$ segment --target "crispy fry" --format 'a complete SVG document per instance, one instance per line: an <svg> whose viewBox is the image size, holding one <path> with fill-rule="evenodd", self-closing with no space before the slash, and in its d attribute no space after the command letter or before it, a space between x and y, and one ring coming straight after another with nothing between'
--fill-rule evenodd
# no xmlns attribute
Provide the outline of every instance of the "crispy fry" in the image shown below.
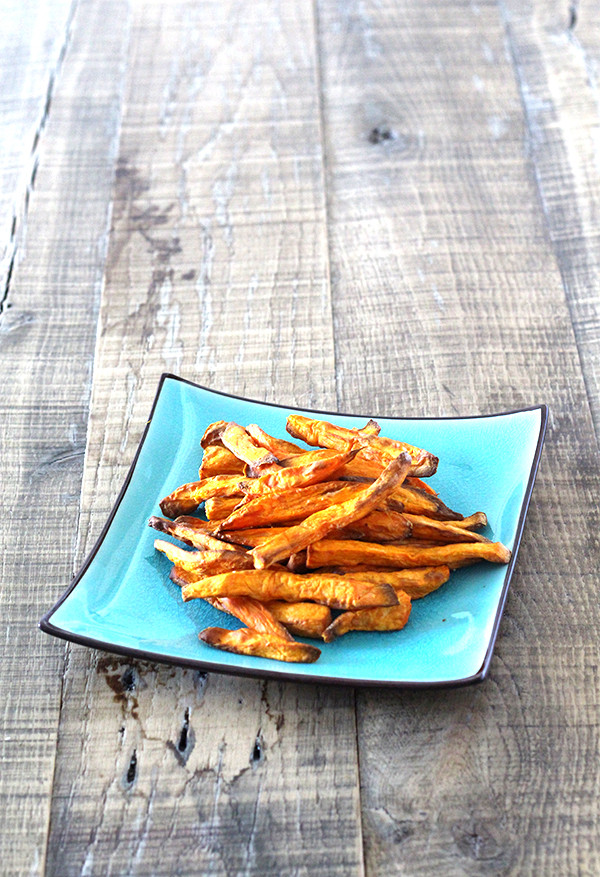
<svg viewBox="0 0 600 877"><path fill-rule="evenodd" d="M328 607L320 604L307 602L301 603L287 603L283 601L271 601L265 605L277 620L286 627L291 634L311 638L321 638L323 632L331 622L331 612Z"/></svg>
<svg viewBox="0 0 600 877"><path fill-rule="evenodd" d="M235 545L253 548L285 529L285 527L259 527L238 530L220 531L220 538Z"/></svg>
<svg viewBox="0 0 600 877"><path fill-rule="evenodd" d="M246 552L227 549L219 551L208 550L202 551L188 551L164 540L156 539L154 543L155 548L163 553L180 568L200 576L208 576L233 570L252 569L252 557Z"/></svg>
<svg viewBox="0 0 600 877"><path fill-rule="evenodd" d="M340 575L349 574L366 581L377 582L384 582L391 585L396 591L403 591L414 600L423 597L437 589L448 581L450 574L450 569L446 565L396 570L381 569L375 570L359 565L353 566L319 569L319 572L327 572Z"/></svg>
<svg viewBox="0 0 600 877"><path fill-rule="evenodd" d="M426 548L413 547L408 544L402 545L385 545L349 540L324 539L319 542L309 545L307 553L307 567L311 569L330 566L363 564L375 567L406 568L445 565L453 569L481 560L504 564L509 562L512 553L501 543L456 543Z"/></svg>
<svg viewBox="0 0 600 877"><path fill-rule="evenodd" d="M335 538L363 539L367 541L392 542L409 538L412 533L412 525L405 515L396 511L376 509L364 517L337 531Z"/></svg>
<svg viewBox="0 0 600 877"><path fill-rule="evenodd" d="M277 471L273 471L261 476L240 481L239 489L247 495L259 495L271 492L309 486L327 481L332 478L348 462L358 453L359 447L352 451L334 454L326 458L316 459L303 465L281 468Z"/></svg>
<svg viewBox="0 0 600 877"><path fill-rule="evenodd" d="M263 633L247 628L241 628L234 631L213 627L201 631L199 635L200 640L214 647L231 652L288 662L311 663L317 660L321 653L319 649L314 646L289 640L270 634Z"/></svg>
<svg viewBox="0 0 600 877"><path fill-rule="evenodd" d="M251 424L246 427L246 430L256 444L270 451L279 459L305 453L303 448L293 443L271 436L256 424Z"/></svg>
<svg viewBox="0 0 600 877"><path fill-rule="evenodd" d="M199 480L217 475L244 475L246 467L245 463L239 459L228 449L220 445L209 445L204 451L199 471Z"/></svg>
<svg viewBox="0 0 600 877"><path fill-rule="evenodd" d="M182 485L158 503L164 515L173 518L196 510L201 503L208 499L219 496L230 496L238 492L240 483L244 482L244 476L236 475L218 475L198 481L192 482Z"/></svg>
<svg viewBox="0 0 600 877"><path fill-rule="evenodd" d="M308 445L317 445L344 450L354 446L359 436L356 430L344 428L321 420L315 420L295 414L288 416L286 429L293 437L303 439ZM359 440L368 446L360 454L367 459L371 456L367 451L372 451L374 459L383 458L385 462L403 452L409 453L411 460L410 475L425 476L434 474L437 468L438 460L433 454L408 444L388 438L362 432Z"/></svg>
<svg viewBox="0 0 600 877"><path fill-rule="evenodd" d="M439 495L433 488L420 478L412 476L409 476L406 480L407 486L414 487L424 491L430 495L435 496Z"/></svg>
<svg viewBox="0 0 600 877"><path fill-rule="evenodd" d="M211 526L209 522L194 518L185 516L178 518L174 521L157 516L152 516L148 522L149 526L159 531L175 537L188 544L200 549L225 550L236 550L235 546L215 538L210 530ZM214 533L215 525L211 525Z"/></svg>
<svg viewBox="0 0 600 877"><path fill-rule="evenodd" d="M239 504L243 502L244 498L243 493L229 497L225 496L215 497L206 500L204 507L204 511L209 521L222 521L232 514Z"/></svg>
<svg viewBox="0 0 600 877"><path fill-rule="evenodd" d="M300 602L311 600L339 609L362 608L371 608L375 606L395 605L397 600L394 590L389 585L378 583L364 583L353 577L343 578L317 574L297 575L285 570L254 570L236 571L205 578L184 587L182 593L184 601L202 597L241 596L251 596L263 602L274 600L283 600L287 602Z"/></svg>
<svg viewBox="0 0 600 877"><path fill-rule="evenodd" d="M378 423L374 420L370 419L364 427L357 429L357 433L360 435L372 435L376 436L380 434L381 429Z"/></svg>
<svg viewBox="0 0 600 877"><path fill-rule="evenodd" d="M491 540L484 536L468 529L456 526L452 523L435 521L424 516L414 515L406 512L406 518L412 526L412 536L418 539L426 539L433 540L444 543L457 542L491 542Z"/></svg>
<svg viewBox="0 0 600 877"><path fill-rule="evenodd" d="M394 500L401 504L405 512L424 515L437 520L460 520L464 517L459 513L452 510L447 507L438 496L431 495L420 489L403 484L394 491L390 499Z"/></svg>
<svg viewBox="0 0 600 877"><path fill-rule="evenodd" d="M453 525L466 529L473 529L487 526L487 515L483 512L477 512L459 521L455 521Z"/></svg>
<svg viewBox="0 0 600 877"><path fill-rule="evenodd" d="M335 503L342 502L361 494L368 485L338 481L332 481L284 491L275 491L267 496L250 497L239 503L221 523L220 531L261 527L284 523L304 518L314 512L328 507ZM205 505L206 514L210 517Z"/></svg>
<svg viewBox="0 0 600 877"><path fill-rule="evenodd" d="M204 449L212 445L222 445L221 436L227 425L227 421L221 420L210 424L205 431L200 442L201 447Z"/></svg>
<svg viewBox="0 0 600 877"><path fill-rule="evenodd" d="M259 446L251 437L243 427L233 422L229 422L221 435L221 440L224 446L230 450L233 454L250 466L255 472L277 463L277 459L273 453Z"/></svg>
<svg viewBox="0 0 600 877"><path fill-rule="evenodd" d="M398 606L363 610L341 613L323 633L324 642L330 642L337 637L352 630L363 631L393 631L402 629L408 621L411 609L411 598L404 592L398 590Z"/></svg>
<svg viewBox="0 0 600 877"><path fill-rule="evenodd" d="M251 597L223 597L219 598L209 598L208 602L213 606L239 619L245 625L259 632L278 636L289 641L293 641L291 634L283 624L278 621L272 611L264 604Z"/></svg>
<svg viewBox="0 0 600 877"><path fill-rule="evenodd" d="M313 542L324 538L331 530L348 525L372 511L385 499L398 483L402 483L411 465L411 460L409 454L401 453L387 466L382 475L358 496L343 503L339 503L312 515L252 550L256 569L262 569L305 548Z"/></svg>

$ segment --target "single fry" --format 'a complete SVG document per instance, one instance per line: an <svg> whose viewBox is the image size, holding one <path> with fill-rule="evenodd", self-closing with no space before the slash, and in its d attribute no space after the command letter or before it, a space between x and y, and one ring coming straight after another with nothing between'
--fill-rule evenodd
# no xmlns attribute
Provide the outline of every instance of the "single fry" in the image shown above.
<svg viewBox="0 0 600 877"><path fill-rule="evenodd" d="M319 649L314 646L287 640L281 637L246 628L241 628L234 631L213 627L201 631L199 635L200 640L216 648L234 653L274 659L280 661L302 663L311 663L317 660L321 654Z"/></svg>
<svg viewBox="0 0 600 877"><path fill-rule="evenodd" d="M385 583L367 583L353 577L342 578L337 576L314 574L298 575L285 570L253 570L235 571L204 578L183 588L182 595L184 601L199 598L231 596L251 596L263 602L278 600L294 603L310 600L340 609L369 608L376 606L395 605L397 601L393 588Z"/></svg>
<svg viewBox="0 0 600 877"><path fill-rule="evenodd" d="M246 467L245 463L239 459L228 449L220 445L208 445L204 451L199 471L199 480L217 475L244 475Z"/></svg>
<svg viewBox="0 0 600 877"><path fill-rule="evenodd" d="M311 569L331 566L364 564L373 567L408 568L443 565L453 569L481 560L503 564L509 563L511 552L501 543L457 543L425 548L403 545L382 545L351 540L324 539L319 542L309 545L307 552L307 567Z"/></svg>
<svg viewBox="0 0 600 877"><path fill-rule="evenodd" d="M285 458L304 453L304 449L293 443L272 436L266 432L256 424L251 424L246 427L246 430L256 444L270 451L279 459Z"/></svg>
<svg viewBox="0 0 600 877"><path fill-rule="evenodd" d="M389 509L385 510L375 509L364 517L337 531L335 538L363 539L367 541L380 542L392 542L407 539L412 535L413 529L410 520L403 514Z"/></svg>
<svg viewBox="0 0 600 877"><path fill-rule="evenodd" d="M204 449L212 445L222 445L221 436L227 426L227 421L221 420L210 424L205 431L200 442L201 447Z"/></svg>
<svg viewBox="0 0 600 877"><path fill-rule="evenodd" d="M413 476L409 476L406 480L407 486L414 487L424 491L430 495L434 496L438 495L436 491L428 484L420 478Z"/></svg>
<svg viewBox="0 0 600 877"><path fill-rule="evenodd" d="M224 446L230 450L235 456L242 460L256 472L277 463L277 459L274 454L256 443L242 426L233 422L229 422L221 435L221 440Z"/></svg>
<svg viewBox="0 0 600 877"><path fill-rule="evenodd" d="M182 485L158 503L164 515L173 518L195 511L202 502L217 496L230 496L239 491L239 484L244 481L244 476L236 475L217 475Z"/></svg>
<svg viewBox="0 0 600 877"><path fill-rule="evenodd" d="M279 622L286 627L289 633L297 636L320 639L325 629L330 625L332 618L329 607L316 603L305 602L289 603L282 601L271 601L264 605Z"/></svg>
<svg viewBox="0 0 600 877"><path fill-rule="evenodd" d="M244 494L252 496L266 494L275 491L287 490L299 487L304 487L330 480L348 462L355 456L359 449L334 454L326 458L315 459L305 464L280 469L261 476L240 481L238 487Z"/></svg>
<svg viewBox="0 0 600 877"><path fill-rule="evenodd" d="M223 531L220 532L220 539L225 540L229 543L235 545L253 548L280 532L284 531L286 527L257 527L237 530Z"/></svg>
<svg viewBox="0 0 600 877"><path fill-rule="evenodd" d="M223 496L213 497L205 501L204 511L209 521L216 521L220 522L229 517L239 505L243 502L244 498L243 494L238 494L233 496Z"/></svg>
<svg viewBox="0 0 600 877"><path fill-rule="evenodd" d="M317 445L344 450L354 446L358 438L371 451L375 452L374 456L381 456L387 462L401 453L408 453L411 458L410 475L425 476L434 474L438 464L438 458L426 451L403 442L364 432L359 435L356 430L344 428L324 421L311 419L300 415L293 414L288 416L286 430L295 438L300 438L310 445ZM362 456L368 458L369 454L363 449Z"/></svg>
<svg viewBox="0 0 600 877"><path fill-rule="evenodd" d="M474 529L487 526L487 515L483 512L477 512L459 521L455 521L453 525L466 529Z"/></svg>
<svg viewBox="0 0 600 877"><path fill-rule="evenodd" d="M459 527L450 522L442 522L433 520L424 516L415 515L410 513L405 513L405 517L412 526L412 537L419 539L432 540L444 543L457 542L492 542L488 538L467 528Z"/></svg>
<svg viewBox="0 0 600 877"><path fill-rule="evenodd" d="M345 502L334 505L310 516L300 523L289 528L283 533L275 536L269 541L258 546L252 552L256 569L263 569L280 560L305 548L313 542L323 539L331 530L348 525L372 511L385 499L398 483L402 483L411 465L411 460L409 454L401 453L386 468L380 477L356 497Z"/></svg>
<svg viewBox="0 0 600 877"><path fill-rule="evenodd" d="M170 535L196 548L218 550L235 547L223 542L212 535L216 527L208 522L198 519L184 516L173 521L159 516L152 516L148 522L149 526L159 531Z"/></svg>
<svg viewBox="0 0 600 877"><path fill-rule="evenodd" d="M405 592L397 591L398 606L363 610L341 613L323 633L324 642L329 642L351 630L362 631L396 631L402 629L408 621L411 610L411 599Z"/></svg>
<svg viewBox="0 0 600 877"><path fill-rule="evenodd" d="M277 620L273 612L264 604L250 597L222 597L220 598L209 598L208 601L212 606L237 618L248 627L262 633L274 635L293 642L291 634L284 625Z"/></svg>
<svg viewBox="0 0 600 877"><path fill-rule="evenodd" d="M194 573L198 576L208 576L232 570L242 570L252 568L252 559L249 553L228 549L217 551L212 550L198 551L188 551L164 540L156 539L154 543L155 548L163 553L175 564L182 569Z"/></svg>
<svg viewBox="0 0 600 877"><path fill-rule="evenodd" d="M434 591L447 582L450 576L450 568L444 565L420 568L396 570L380 569L376 570L359 565L355 566L326 568L328 572L341 575L350 574L365 581L378 582L384 582L392 586L396 592L403 591L413 600L421 598ZM320 568L319 572L326 572Z"/></svg>

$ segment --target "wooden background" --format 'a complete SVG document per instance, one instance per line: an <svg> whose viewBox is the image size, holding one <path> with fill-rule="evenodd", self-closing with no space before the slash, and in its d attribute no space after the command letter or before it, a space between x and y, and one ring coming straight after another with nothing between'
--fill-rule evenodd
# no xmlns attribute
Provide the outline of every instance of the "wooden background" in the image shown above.
<svg viewBox="0 0 600 877"><path fill-rule="evenodd" d="M0 35L0 427L2 508L0 705L0 870L7 875L451 875L592 875L600 873L599 815L598 504L600 196L600 3L575 0L253 0L5 0ZM56 641L36 631L37 620L60 595L101 529L131 461L162 371L171 371L219 390L284 404L386 415L479 414L545 402L551 406L549 434L489 679L477 688L422 692L362 690L230 678L129 661Z"/></svg>

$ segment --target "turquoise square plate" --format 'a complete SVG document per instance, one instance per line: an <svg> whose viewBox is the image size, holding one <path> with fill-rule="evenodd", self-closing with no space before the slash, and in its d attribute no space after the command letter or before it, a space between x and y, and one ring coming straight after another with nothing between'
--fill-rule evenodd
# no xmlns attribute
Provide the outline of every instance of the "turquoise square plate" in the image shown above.
<svg viewBox="0 0 600 877"><path fill-rule="evenodd" d="M284 437L286 417L293 409L242 399L207 389L167 373L161 379L148 424L123 487L100 538L65 594L40 622L42 631L71 641L132 657L193 667L206 671L344 684L410 687L458 685L482 680L487 674L541 453L548 413L545 405L496 415L441 419L377 418L383 434L423 447L440 457L439 471L429 481L448 505L466 515L482 509L488 517L487 535L513 549L512 560L507 566L484 563L454 571L448 584L414 604L409 622L403 631L386 633L350 633L329 644L321 644L322 654L315 664L290 664L218 651L198 640L198 632L206 626L239 627L239 622L198 600L183 604L179 590L169 579L170 562L152 548L156 533L147 526L149 516L160 513L158 501L180 484L196 479L201 454L199 440L208 424L216 420L231 420L244 424L256 422L273 435ZM302 411L350 427L363 424L370 414L352 415Z"/></svg>

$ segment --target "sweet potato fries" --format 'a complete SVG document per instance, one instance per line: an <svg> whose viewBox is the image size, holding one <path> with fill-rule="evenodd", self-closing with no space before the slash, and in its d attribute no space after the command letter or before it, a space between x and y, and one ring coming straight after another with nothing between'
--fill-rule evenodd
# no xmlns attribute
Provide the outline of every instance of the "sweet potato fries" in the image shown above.
<svg viewBox="0 0 600 877"><path fill-rule="evenodd" d="M448 507L422 479L435 473L439 460L432 452L380 435L380 427L374 420L355 430L292 413L285 426L292 437L306 443L307 447L270 435L259 426L220 421L210 424L202 437L199 479L176 488L159 503L163 516L152 516L149 525L186 545L182 547L167 539L155 539L155 547L173 562L170 579L181 588L182 600L202 599L246 626L235 630L212 626L199 633L200 640L222 650L290 662L313 662L321 655L318 647L295 641L295 635L329 642L349 631L399 631L409 621L411 603L447 583L453 569L483 560L495 563L509 563L510 550L476 531L488 524L483 511L466 517Z"/></svg>

